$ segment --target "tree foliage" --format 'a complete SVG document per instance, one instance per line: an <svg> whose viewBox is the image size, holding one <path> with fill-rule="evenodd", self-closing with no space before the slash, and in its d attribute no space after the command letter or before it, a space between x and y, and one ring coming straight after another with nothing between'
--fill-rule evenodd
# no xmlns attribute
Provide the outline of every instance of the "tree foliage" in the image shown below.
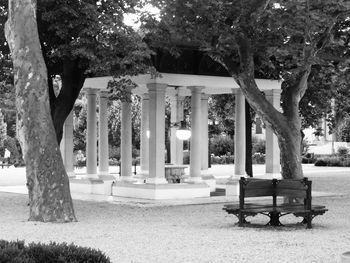
<svg viewBox="0 0 350 263"><path fill-rule="evenodd" d="M7 125L4 121L4 117L0 108L0 147L2 147L6 138L7 134Z"/></svg>

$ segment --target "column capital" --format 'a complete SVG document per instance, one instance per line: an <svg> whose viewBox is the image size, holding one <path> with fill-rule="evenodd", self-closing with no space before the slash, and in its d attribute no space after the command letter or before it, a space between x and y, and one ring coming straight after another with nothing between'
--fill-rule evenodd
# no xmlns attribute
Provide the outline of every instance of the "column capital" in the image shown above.
<svg viewBox="0 0 350 263"><path fill-rule="evenodd" d="M241 89L242 88L235 88L237 89L232 89L232 94L237 95L243 95L243 93Z"/></svg>
<svg viewBox="0 0 350 263"><path fill-rule="evenodd" d="M202 92L201 99L202 100L208 100L210 96L209 94L203 93Z"/></svg>
<svg viewBox="0 0 350 263"><path fill-rule="evenodd" d="M102 98L108 98L109 91L105 89L101 89L100 91L99 89L99 97Z"/></svg>
<svg viewBox="0 0 350 263"><path fill-rule="evenodd" d="M149 93L146 92L146 93L141 94L141 98L144 100L149 100Z"/></svg>
<svg viewBox="0 0 350 263"><path fill-rule="evenodd" d="M165 93L167 86L167 84L159 83L148 83L146 84L148 89L149 93Z"/></svg>
<svg viewBox="0 0 350 263"><path fill-rule="evenodd" d="M187 87L190 91L191 89L191 93L201 93L202 89L206 88L203 86L189 86Z"/></svg>
<svg viewBox="0 0 350 263"><path fill-rule="evenodd" d="M266 96L277 96L281 95L282 90L280 89L272 89L270 90L265 90L263 91L265 95Z"/></svg>
<svg viewBox="0 0 350 263"><path fill-rule="evenodd" d="M88 88L84 88L84 92L88 95L97 95L97 93L101 90L97 88L86 87Z"/></svg>

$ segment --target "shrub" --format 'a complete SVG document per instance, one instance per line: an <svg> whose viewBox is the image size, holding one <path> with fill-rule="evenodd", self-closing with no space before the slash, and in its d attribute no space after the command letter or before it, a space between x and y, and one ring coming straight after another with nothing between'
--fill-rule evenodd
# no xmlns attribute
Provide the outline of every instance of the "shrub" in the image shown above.
<svg viewBox="0 0 350 263"><path fill-rule="evenodd" d="M140 156L140 150L134 147L132 149L132 157L135 158Z"/></svg>
<svg viewBox="0 0 350 263"><path fill-rule="evenodd" d="M327 166L327 162L323 159L317 159L315 163L313 164L316 166Z"/></svg>
<svg viewBox="0 0 350 263"><path fill-rule="evenodd" d="M190 164L190 156L189 151L184 151L183 154L183 164Z"/></svg>
<svg viewBox="0 0 350 263"><path fill-rule="evenodd" d="M231 153L235 152L234 151L234 141L229 136L225 136L219 135L220 136L216 136L210 139L210 153L214 154L216 156L220 156L225 155L230 152Z"/></svg>
<svg viewBox="0 0 350 263"><path fill-rule="evenodd" d="M338 146L337 152L339 156L344 156L348 155L349 151L349 149L347 147L341 146L339 148Z"/></svg>
<svg viewBox="0 0 350 263"><path fill-rule="evenodd" d="M139 165L140 163L140 157L135 157L137 158L133 158L132 163L132 165L136 165L134 164Z"/></svg>
<svg viewBox="0 0 350 263"><path fill-rule="evenodd" d="M233 164L234 162L234 155L230 155L216 156L212 154L211 157L211 164Z"/></svg>
<svg viewBox="0 0 350 263"><path fill-rule="evenodd" d="M120 147L116 147L116 146L109 145L109 157L113 159L120 159Z"/></svg>
<svg viewBox="0 0 350 263"><path fill-rule="evenodd" d="M266 152L266 144L265 140L258 139L254 137L252 139L252 152L253 154L257 153L261 153L265 154Z"/></svg>
<svg viewBox="0 0 350 263"><path fill-rule="evenodd" d="M254 164L264 164L266 160L265 159L265 154L263 153L257 152L253 154L252 159L252 160Z"/></svg>
<svg viewBox="0 0 350 263"><path fill-rule="evenodd" d="M349 159L341 157L335 156L331 157L328 157L317 159L316 163L315 161L315 166L333 166L338 167L349 166Z"/></svg>
<svg viewBox="0 0 350 263"><path fill-rule="evenodd" d="M0 240L0 256L1 262L14 263L28 263L35 262L56 263L60 262L77 263L89 262L110 263L110 260L102 251L90 248L77 246L73 244L62 243L60 244L53 242L47 244L35 243L31 243L25 247L24 241L10 241Z"/></svg>
<svg viewBox="0 0 350 263"><path fill-rule="evenodd" d="M112 158L113 159L109 159L109 165L112 166L119 166L120 163L118 159Z"/></svg>
<svg viewBox="0 0 350 263"><path fill-rule="evenodd" d="M316 159L317 158L315 158L313 153L307 153L303 156L302 157L302 163L307 164L315 163Z"/></svg>
<svg viewBox="0 0 350 263"><path fill-rule="evenodd" d="M331 157L329 158L328 159L328 166L343 166L343 164L342 160L338 157Z"/></svg>

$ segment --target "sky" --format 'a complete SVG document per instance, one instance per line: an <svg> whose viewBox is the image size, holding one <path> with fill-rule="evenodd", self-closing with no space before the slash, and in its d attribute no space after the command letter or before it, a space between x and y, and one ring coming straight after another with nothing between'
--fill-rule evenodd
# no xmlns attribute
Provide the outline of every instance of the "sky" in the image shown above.
<svg viewBox="0 0 350 263"><path fill-rule="evenodd" d="M140 25L139 21L138 23L137 21L139 17L138 14L124 14L124 23L129 26L131 26L135 28L138 28ZM139 12L143 11L147 11L151 13L152 14L157 16L159 13L159 9L153 6L148 4L142 9L144 10L138 10Z"/></svg>

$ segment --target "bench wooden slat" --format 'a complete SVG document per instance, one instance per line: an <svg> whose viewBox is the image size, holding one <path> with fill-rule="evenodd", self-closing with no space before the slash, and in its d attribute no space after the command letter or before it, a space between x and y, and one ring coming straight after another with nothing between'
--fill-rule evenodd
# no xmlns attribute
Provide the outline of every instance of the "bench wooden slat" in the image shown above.
<svg viewBox="0 0 350 263"><path fill-rule="evenodd" d="M273 189L273 185L271 180L257 179L253 180L248 180L244 181L247 183L243 183L243 187L245 188L254 189Z"/></svg>
<svg viewBox="0 0 350 263"><path fill-rule="evenodd" d="M289 179L285 179L283 180L279 180L277 184L276 185L276 189L281 188L294 189L307 190L308 188L308 186L304 184L303 180L295 180ZM308 182L310 182L309 180Z"/></svg>
<svg viewBox="0 0 350 263"><path fill-rule="evenodd" d="M298 189L292 189L276 188L275 191L276 196L286 196L298 198L306 198L307 196L307 191L303 189L302 190Z"/></svg>
<svg viewBox="0 0 350 263"><path fill-rule="evenodd" d="M273 193L273 189L269 189L257 188L252 189L248 188L250 189L244 189L244 196L247 197L254 197L271 196Z"/></svg>

